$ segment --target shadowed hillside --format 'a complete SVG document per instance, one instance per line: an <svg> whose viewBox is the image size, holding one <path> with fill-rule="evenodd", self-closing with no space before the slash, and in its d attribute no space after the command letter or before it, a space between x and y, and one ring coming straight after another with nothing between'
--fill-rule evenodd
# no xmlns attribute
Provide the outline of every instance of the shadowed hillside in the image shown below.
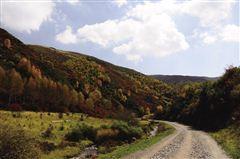
<svg viewBox="0 0 240 159"><path fill-rule="evenodd" d="M172 84L181 83L196 82L204 82L211 81L215 81L219 78L215 77L207 77L195 76L191 76L175 75L151 75L151 77L155 78L167 83L174 83Z"/></svg>

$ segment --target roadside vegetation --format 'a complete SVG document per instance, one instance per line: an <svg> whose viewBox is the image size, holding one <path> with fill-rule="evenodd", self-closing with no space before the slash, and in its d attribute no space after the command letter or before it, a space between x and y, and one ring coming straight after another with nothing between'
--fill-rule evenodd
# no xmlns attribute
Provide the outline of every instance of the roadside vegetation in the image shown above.
<svg viewBox="0 0 240 159"><path fill-rule="evenodd" d="M149 135L146 135L139 140L136 141L130 144L119 146L113 151L109 153L105 154L102 154L98 157L101 159L111 158L112 159L117 159L125 156L129 154L133 153L137 151L143 150L155 144L165 137L173 133L174 132L174 128L171 126L164 123L160 123L158 130L155 136L149 137Z"/></svg>
<svg viewBox="0 0 240 159"><path fill-rule="evenodd" d="M239 159L240 157L240 142L239 144L240 138L240 127L237 125L231 125L227 127L218 131L214 132L211 133L212 137L217 141L228 154L230 156L234 159Z"/></svg>
<svg viewBox="0 0 240 159"><path fill-rule="evenodd" d="M197 83L191 83L180 85L176 85L172 95L173 99L171 107L163 107L164 111L160 113L155 113L155 118L164 118L162 119L177 121L185 123L199 129L202 129L211 132L215 138L223 147L233 158L239 158L240 154L240 136L240 132L239 128L240 124L240 67L231 67L226 70L224 75L220 77L217 81L213 82Z"/></svg>

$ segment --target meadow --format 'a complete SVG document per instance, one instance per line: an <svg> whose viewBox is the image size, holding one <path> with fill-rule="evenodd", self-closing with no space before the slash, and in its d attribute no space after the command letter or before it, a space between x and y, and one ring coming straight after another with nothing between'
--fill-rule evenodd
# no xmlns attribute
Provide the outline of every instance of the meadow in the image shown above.
<svg viewBox="0 0 240 159"><path fill-rule="evenodd" d="M41 142L48 142L48 145L52 145L58 147L52 151L48 153L43 153L41 158L62 158L68 156L74 156L80 153L84 148L92 143L91 141L85 140L77 144L67 145L69 146L64 146L64 136L78 125L86 124L94 127L98 128L103 125L111 125L114 120L96 118L90 117L84 114L74 113L75 114L69 113L70 114L63 113L62 116L58 113L51 113L29 112L20 112L0 111L0 124L6 124L26 130L28 133ZM49 127L53 127L50 137L44 137L43 133L46 132ZM62 145L62 148L61 148L57 145Z"/></svg>
<svg viewBox="0 0 240 159"><path fill-rule="evenodd" d="M159 123L141 119L130 119L133 121L126 122L114 119L104 119L92 117L85 114L77 113L61 113L39 112L33 112L23 111L16 112L0 110L0 126L7 125L12 128L8 130L11 135L16 136L15 129L20 129L26 132L27 136L35 139L40 147L40 158L45 159L54 159L69 158L78 156L88 147L94 145L98 147L99 158L119 158L130 153L147 148L173 132L174 129L163 123L159 124L162 125L161 129L156 136L149 137L149 132L153 130ZM4 127L1 127L0 137L5 139L4 132ZM22 140L22 144L26 144L24 140L29 140L24 138ZM22 138L17 137L17 142ZM18 143L17 146L22 145ZM6 131L5 134L9 134Z"/></svg>

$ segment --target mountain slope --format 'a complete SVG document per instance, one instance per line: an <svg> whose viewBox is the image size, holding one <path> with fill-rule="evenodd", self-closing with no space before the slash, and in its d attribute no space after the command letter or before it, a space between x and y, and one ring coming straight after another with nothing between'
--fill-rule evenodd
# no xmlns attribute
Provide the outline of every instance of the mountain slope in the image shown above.
<svg viewBox="0 0 240 159"><path fill-rule="evenodd" d="M155 78L167 83L176 83L174 84L181 83L196 82L204 82L211 81L215 81L219 78L215 77L210 78L212 77L193 76L189 76L177 75L151 75L151 77Z"/></svg>
<svg viewBox="0 0 240 159"><path fill-rule="evenodd" d="M92 115L101 116L112 116L121 110L130 110L142 115L149 112L149 110L156 110L156 105L162 105L169 102L170 98L169 94L171 87L160 81L130 69L117 66L90 56L85 55L78 53L59 50L53 48L34 45L26 45L1 28L0 31L0 41L1 45L0 49L1 53L0 60L0 66L7 70L16 69L21 75L25 82L25 83L29 81L30 75L18 68L21 59L23 61L26 59L30 61L31 65L39 69L43 77L51 80L50 84L56 82L67 86L71 89L81 93L84 95L84 103L80 106L80 110L75 111L83 111ZM31 104L21 102L20 104L24 107L31 109ZM4 44L8 38L11 44L11 48L7 48ZM41 110L42 107L40 103L35 103ZM100 99L94 100L96 95ZM68 110L73 111L70 107L67 107ZM6 99L0 99L3 101L6 103ZM48 110L48 107L44 109Z"/></svg>

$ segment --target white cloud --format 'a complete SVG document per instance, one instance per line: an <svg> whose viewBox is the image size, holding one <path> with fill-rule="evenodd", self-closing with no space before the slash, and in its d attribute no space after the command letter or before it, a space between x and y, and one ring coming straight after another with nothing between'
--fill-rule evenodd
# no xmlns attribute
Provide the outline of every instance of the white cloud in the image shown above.
<svg viewBox="0 0 240 159"><path fill-rule="evenodd" d="M67 0L65 1L72 5L75 5L79 3L81 1L77 0Z"/></svg>
<svg viewBox="0 0 240 159"><path fill-rule="evenodd" d="M220 28L213 30L215 31L209 30L208 32L204 32L202 33L196 30L195 30L193 34L193 38L200 38L203 42L203 43L207 44L211 44L217 41L228 42L239 42L240 44L240 26L239 26L232 24L227 24L229 25L225 25Z"/></svg>
<svg viewBox="0 0 240 159"><path fill-rule="evenodd" d="M76 34L75 36L72 32L72 28L70 26L66 26L66 30L61 33L57 34L55 39L57 39L55 40L64 44L69 44L78 42L77 41L77 39Z"/></svg>
<svg viewBox="0 0 240 159"><path fill-rule="evenodd" d="M124 20L108 20L102 23L98 23L93 25L86 25L83 27L78 29L78 37L83 41L90 41L90 42L98 44L104 47L108 47L115 44L115 45L119 43L120 42L130 39L139 27L140 26L140 22L131 19L128 19Z"/></svg>
<svg viewBox="0 0 240 159"><path fill-rule="evenodd" d="M163 15L158 15L152 17L146 21L142 22L139 27L135 34L133 32L132 38L129 42L115 47L113 50L115 53L127 55L133 55L137 54L141 56L142 57L147 56L162 57L184 50L186 50L189 46L185 39L184 35L177 30L174 23L171 18L167 15L165 14L161 14Z"/></svg>
<svg viewBox="0 0 240 159"><path fill-rule="evenodd" d="M217 39L213 36L207 36L203 38L203 42L207 44L211 44L215 42L216 40Z"/></svg>
<svg viewBox="0 0 240 159"><path fill-rule="evenodd" d="M127 4L127 0L114 0L113 2L119 7L121 7Z"/></svg>
<svg viewBox="0 0 240 159"><path fill-rule="evenodd" d="M186 1L181 9L181 12L191 16L196 17L199 19L200 26L197 28L203 28L209 30L206 32L205 30L203 33L199 32L196 34L192 36L199 37L202 41L203 43L207 44L211 44L216 42L217 41L228 41L233 42L237 41L237 32L239 32L237 28L237 26L226 25L225 23L232 15L232 9L235 3L234 1L230 1L226 0L228 1L215 2L217 1Z"/></svg>
<svg viewBox="0 0 240 159"><path fill-rule="evenodd" d="M147 56L162 57L187 49L189 46L185 39L184 35L178 31L174 23L171 18L166 14L160 14L162 15L152 16L147 19L141 20L135 20L131 18L126 18L119 20L109 20L102 23L91 25L87 25L83 27L78 29L78 36L81 40L85 41L89 41L93 43L96 43L104 47L109 47L113 46L113 52L119 54L126 56L127 60L134 61L141 61L143 57Z"/></svg>
<svg viewBox="0 0 240 159"><path fill-rule="evenodd" d="M40 27L43 22L49 21L51 20L51 16L54 9L55 5L52 1L23 1L24 2L18 1L2 1L2 25L11 29L21 32L26 32L30 33L31 31L35 31L39 30Z"/></svg>
<svg viewBox="0 0 240 159"><path fill-rule="evenodd" d="M194 1L193 0L191 1L187 1L182 4L181 11L182 12L195 17L199 18L200 24L201 26L206 27L216 27L222 23L225 20L231 16L231 14L232 8L235 3L232 1L221 1L223 2L217 1L202 1L198 0Z"/></svg>
<svg viewBox="0 0 240 159"><path fill-rule="evenodd" d="M232 25L226 25L223 29L221 33L220 31L220 37L221 37L223 41L230 42L239 42L240 44L240 26L235 25L231 24Z"/></svg>
<svg viewBox="0 0 240 159"><path fill-rule="evenodd" d="M181 7L180 8L181 3L178 3L174 1L168 0L161 0L163 1L153 2L146 1L142 4L139 4L137 5L133 8L127 12L127 17L132 17L137 18L143 20L145 20L151 17L152 16L156 15L160 15L164 13L170 15L172 15L180 11Z"/></svg>
<svg viewBox="0 0 240 159"><path fill-rule="evenodd" d="M205 44L210 44L214 43L217 39L217 37L213 35L208 34L210 33L204 32L206 33L201 33L199 36Z"/></svg>
<svg viewBox="0 0 240 159"><path fill-rule="evenodd" d="M212 27L217 25L228 18L232 16L231 15L232 8L235 3L234 1L221 1L223 2L215 1L202 1L200 0L184 1L164 0L157 2L148 2L148 1L143 4L139 4L128 12L127 15L130 16L136 17L142 19L148 18L149 16L156 15L164 13L166 13L169 15L175 15L184 14L192 16L198 18L201 25L201 26L206 27Z"/></svg>
<svg viewBox="0 0 240 159"><path fill-rule="evenodd" d="M234 1L221 1L223 2L203 1L198 0L192 1L181 1L167 0L163 0L158 2L152 3L154 2L146 2L143 4L139 4L128 12L127 16L136 18L144 20L155 15L160 15L164 13L172 17L180 15L191 16L196 18L199 20L199 24L198 28L202 28L207 29L212 33L207 35L201 32L194 38L199 38L206 44L211 44L215 42L220 40L219 37L219 32L226 32L230 33L230 30L236 32L236 28L231 28L227 31L221 29L225 27L223 22L232 16L232 9L235 3ZM227 37L228 33L223 36L229 39L231 38ZM235 39L236 39L236 35L230 37ZM237 40L227 40L230 41L235 41ZM200 30L202 29L197 29Z"/></svg>
<svg viewBox="0 0 240 159"><path fill-rule="evenodd" d="M91 42L99 45L105 48L110 48L114 53L125 56L127 60L137 62L142 61L144 57L157 57L159 58L183 51L189 48L189 45L183 33L179 31L173 19L179 16L189 16L194 17L200 22L196 28L200 31L194 37L201 39L206 44L211 44L217 41L221 40L219 32L222 32L221 37L227 41L236 41L236 36L227 37L228 33L238 32L235 27L226 28L224 22L230 17L232 12L233 2L226 1L222 2L194 1L177 1L161 0L163 1L151 2L145 2L138 4L134 7L129 9L123 17L119 19L102 21L103 22L90 25L86 25L78 29L77 34L77 41L84 42ZM224 31L220 28L225 28Z"/></svg>

